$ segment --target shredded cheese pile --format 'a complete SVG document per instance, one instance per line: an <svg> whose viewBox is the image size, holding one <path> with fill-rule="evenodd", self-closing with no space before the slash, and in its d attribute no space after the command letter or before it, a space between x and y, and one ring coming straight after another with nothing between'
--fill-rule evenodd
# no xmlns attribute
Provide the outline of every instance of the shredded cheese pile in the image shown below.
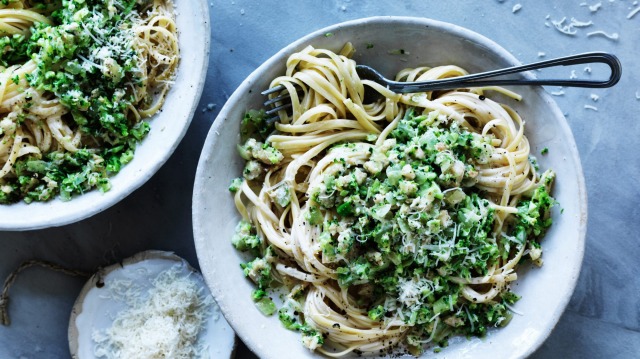
<svg viewBox="0 0 640 359"><path fill-rule="evenodd" d="M111 328L95 331L91 338L96 342L95 353L97 358L113 359L118 358L143 358L147 359L174 358L204 358L209 357L203 347L197 343L198 336L210 313L213 302L212 298L204 293L196 281L182 275L179 265L163 272L153 281L153 287L148 292L146 298L142 299L139 290L133 288L125 293L124 300L128 305L128 309L118 312ZM116 288L121 287L120 283L113 283ZM126 282L133 286L132 282Z"/></svg>

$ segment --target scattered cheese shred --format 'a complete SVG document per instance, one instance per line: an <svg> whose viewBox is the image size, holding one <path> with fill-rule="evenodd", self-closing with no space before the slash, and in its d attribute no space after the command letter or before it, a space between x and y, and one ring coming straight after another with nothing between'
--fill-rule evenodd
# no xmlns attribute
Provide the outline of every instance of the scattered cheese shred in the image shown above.
<svg viewBox="0 0 640 359"><path fill-rule="evenodd" d="M593 5L589 5L588 3L584 2L580 4L580 6L584 6L588 7L591 12L594 13L598 11L602 5L601 1Z"/></svg>
<svg viewBox="0 0 640 359"><path fill-rule="evenodd" d="M629 13L626 17L627 19L631 19L632 18L639 12L640 12L640 6L638 7L637 7L630 12Z"/></svg>
<svg viewBox="0 0 640 359"><path fill-rule="evenodd" d="M616 41L619 39L619 35L620 34L616 33L609 34L603 31L599 30L600 31L595 31L587 33L587 37L596 36L602 36L614 41Z"/></svg>
<svg viewBox="0 0 640 359"><path fill-rule="evenodd" d="M519 3L518 3L514 5L512 9L512 13L515 13L519 11L522 7L523 6Z"/></svg>
<svg viewBox="0 0 640 359"><path fill-rule="evenodd" d="M572 17L571 20L570 25L574 27L587 27L593 25L593 22L591 21L580 21Z"/></svg>
<svg viewBox="0 0 640 359"><path fill-rule="evenodd" d="M92 333L92 339L96 342L95 353L96 357L109 359L122 358L158 359L165 358L200 358L207 355L201 345L197 345L197 338L211 312L213 301L211 297L204 294L200 284L184 275L178 264L170 269L161 273L153 281L153 287L147 292L148 296L143 300L135 287L131 288L133 282L114 281L113 287L118 288L116 296L122 297L128 305L127 309L119 312L110 328Z"/></svg>
<svg viewBox="0 0 640 359"><path fill-rule="evenodd" d="M594 106L590 105L584 105L584 108L587 109L595 111L598 111L598 108Z"/></svg>
<svg viewBox="0 0 640 359"><path fill-rule="evenodd" d="M597 102L599 100L599 96L597 94L593 94L593 92L590 96L591 99L595 102Z"/></svg>
<svg viewBox="0 0 640 359"><path fill-rule="evenodd" d="M592 25L594 23L591 21L584 22L578 20L574 18L571 18L570 22L565 24L566 18L564 16L561 20L557 21L553 20L551 21L554 26L558 31L562 33L570 36L574 36L577 32L576 28L583 27L587 27Z"/></svg>

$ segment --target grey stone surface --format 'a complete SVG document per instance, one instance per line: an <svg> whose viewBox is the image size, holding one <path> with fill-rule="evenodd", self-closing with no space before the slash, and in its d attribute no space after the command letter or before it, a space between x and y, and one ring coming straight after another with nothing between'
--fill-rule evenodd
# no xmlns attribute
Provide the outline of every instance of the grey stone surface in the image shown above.
<svg viewBox="0 0 640 359"><path fill-rule="evenodd" d="M373 1L355 0L297 1L210 0L212 32L210 66L202 98L189 131L173 156L149 182L117 205L87 220L58 228L26 232L0 232L0 280L25 259L39 258L90 271L147 249L172 250L197 266L191 226L191 197L196 165L207 131L226 99L247 75L261 63L290 42L316 29L345 20L377 15L405 15L426 17L451 22L483 34L505 47L523 62L593 50L611 51L619 56L623 65L623 79L612 89L549 88L549 92L564 91L563 95L554 97L567 116L580 152L589 198L589 217L584 263L577 287L566 312L549 338L533 357L538 358L632 358L640 356L640 280L636 272L640 254L640 205L640 157L636 149L640 136L640 121L637 114L640 107L640 66L637 59L640 40L640 13L627 20L627 15L637 6L630 0L586 1L587 5L602 4L594 13L583 1L522 1L520 10L513 12L516 1ZM11 292L10 314L13 321L10 327L0 327L0 358L68 358L67 329L70 309L85 280L39 269L29 269L22 274ZM550 22L564 18L594 22L591 26L577 29L575 36L562 35ZM578 78L597 77L605 72L594 66L590 74L579 67L574 69ZM587 33L599 30L620 35L616 41ZM253 355L241 345L237 353L239 358L249 358ZM551 72L556 76L569 78L572 68ZM188 6L188 0L175 0L181 6Z"/></svg>

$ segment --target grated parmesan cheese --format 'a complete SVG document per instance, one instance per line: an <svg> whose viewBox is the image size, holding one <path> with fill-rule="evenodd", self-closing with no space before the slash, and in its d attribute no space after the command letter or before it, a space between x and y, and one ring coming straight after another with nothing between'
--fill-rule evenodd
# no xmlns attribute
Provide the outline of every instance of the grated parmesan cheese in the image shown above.
<svg viewBox="0 0 640 359"><path fill-rule="evenodd" d="M587 109L595 111L598 111L598 108L596 106L588 105L584 105L584 108Z"/></svg>
<svg viewBox="0 0 640 359"><path fill-rule="evenodd" d="M598 11L601 8L602 4L603 3L599 2L593 5L589 5L588 3L584 2L579 5L581 6L585 6L589 8L590 12L594 13Z"/></svg>
<svg viewBox="0 0 640 359"><path fill-rule="evenodd" d="M562 19L558 21L552 20L551 22L558 31L562 33L570 36L574 36L577 32L576 28L592 26L593 22L591 21L583 22L571 17L571 21L565 24L566 18L567 17L563 17Z"/></svg>
<svg viewBox="0 0 640 359"><path fill-rule="evenodd" d="M187 276L179 276L182 272L179 264L159 274L153 281L153 286L147 293L147 297L142 299L139 289L130 281L114 281L110 286L115 289L112 294L114 299L118 298L127 303L128 308L118 313L111 327L105 330L97 330L91 335L96 344L95 353L96 357L109 359L122 358L158 359L163 358L202 358L208 356L203 346L197 344L198 336L211 312L213 301L211 297L204 294L202 289L197 282Z"/></svg>
<svg viewBox="0 0 640 359"><path fill-rule="evenodd" d="M616 33L609 34L603 31L599 30L600 31L595 31L587 33L587 37L596 36L598 35L601 36L605 37L611 40L616 41L619 39L619 35L620 34Z"/></svg>
<svg viewBox="0 0 640 359"><path fill-rule="evenodd" d="M631 19L632 18L639 12L640 12L640 7L637 7L631 11L626 17L627 19Z"/></svg>

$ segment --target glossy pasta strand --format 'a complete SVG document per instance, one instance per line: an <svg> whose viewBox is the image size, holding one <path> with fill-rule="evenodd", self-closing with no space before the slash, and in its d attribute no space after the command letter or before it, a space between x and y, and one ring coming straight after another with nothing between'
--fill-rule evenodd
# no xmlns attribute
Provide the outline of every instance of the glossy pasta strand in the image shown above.
<svg viewBox="0 0 640 359"><path fill-rule="evenodd" d="M524 121L510 108L486 97L483 91L495 90L519 100L519 95L498 88L466 89L437 93L399 95L368 81L360 81L355 70L355 60L331 52L308 47L288 59L286 74L273 80L271 86L284 85L292 95L293 115L281 112L281 121L275 125L278 132L265 139L267 143L282 152L285 159L270 171L282 174L264 185L270 189L285 184L293 192L291 205L285 209L274 203L273 198L263 192L258 196L245 179L239 191L252 202L240 201L240 195L236 194L236 205L245 218L245 206L256 206L258 232L265 233L266 246L273 244L287 256L271 259L280 275L309 287L302 297L304 319L313 328L324 334L328 344L315 349L326 355L338 357L357 351L365 353L379 353L401 343L413 327L400 318L388 318L383 322L371 319L360 303L359 295L339 286L335 259L330 259L322 250L321 230L307 218L312 195L308 189L320 187L327 177L333 176L346 166L363 166L376 150L386 145L386 141L411 107L419 115L439 114L435 121L455 122L467 131L492 139L493 154L477 164L476 189L486 192L490 209L495 211L496 224L493 228L493 237L500 237L511 217L518 212L516 206L521 194L530 192L541 184L529 160L530 147L524 133ZM468 303L492 303L506 291L510 283L517 279L516 268L526 249L523 244L512 250L508 258L499 260L488 268L486 275L466 278L452 276L449 280L462 286L461 294ZM432 68L405 69L399 72L397 79L405 81L420 81L465 75L467 71L456 66L440 66ZM364 86L379 92L385 99L374 104L362 104ZM448 325L436 315L432 319L433 331L423 343L434 341L437 328ZM322 213L322 220L329 221L335 218L329 211ZM350 231L345 226L337 229L338 236ZM319 200L328 200L336 194L328 193ZM337 143L349 143L347 147L331 147ZM300 178L304 178L308 186L300 187Z"/></svg>

